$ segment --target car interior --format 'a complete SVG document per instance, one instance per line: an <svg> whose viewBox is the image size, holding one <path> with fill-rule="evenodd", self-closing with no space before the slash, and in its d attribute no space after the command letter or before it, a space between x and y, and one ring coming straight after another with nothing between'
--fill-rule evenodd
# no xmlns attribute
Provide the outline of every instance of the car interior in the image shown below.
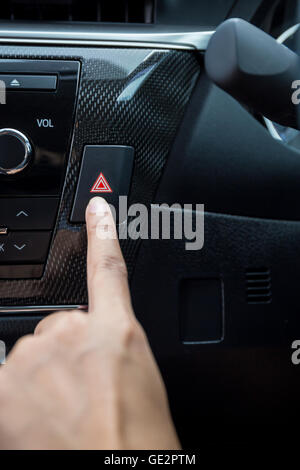
<svg viewBox="0 0 300 470"><path fill-rule="evenodd" d="M42 317L59 310L87 309L86 257L87 243L84 211L90 199L99 193L115 207L120 196L128 197L128 206L142 204L148 208L159 208L174 223L172 204L180 205L181 214L190 214L195 228L200 205L204 205L204 236L202 249L186 249L187 237L126 237L119 239L127 267L134 310L147 335L165 383L177 432L184 448L195 448L204 442L240 443L252 436L263 442L267 435L277 437L299 412L300 383L297 357L293 355L300 346L300 324L298 294L300 271L300 121L297 108L300 82L300 3L296 0L46 0L6 0L0 4L0 337L8 353L21 336L31 333ZM130 216L118 214L118 224L130 222Z"/></svg>

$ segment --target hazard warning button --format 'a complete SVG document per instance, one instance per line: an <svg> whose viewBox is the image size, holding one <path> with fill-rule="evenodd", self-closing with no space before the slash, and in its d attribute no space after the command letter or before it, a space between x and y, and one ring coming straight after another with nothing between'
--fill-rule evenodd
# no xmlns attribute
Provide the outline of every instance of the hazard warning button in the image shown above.
<svg viewBox="0 0 300 470"><path fill-rule="evenodd" d="M83 156L75 198L70 220L74 223L81 223L85 222L85 211L88 203L91 198L98 195L106 199L111 204L118 208L119 196L127 196L129 191L133 166L134 150L132 147L124 146L97 146L91 145L84 148Z"/></svg>
<svg viewBox="0 0 300 470"><path fill-rule="evenodd" d="M102 172L101 172L99 176L93 186L91 190L91 193L111 193L112 191L105 177Z"/></svg>

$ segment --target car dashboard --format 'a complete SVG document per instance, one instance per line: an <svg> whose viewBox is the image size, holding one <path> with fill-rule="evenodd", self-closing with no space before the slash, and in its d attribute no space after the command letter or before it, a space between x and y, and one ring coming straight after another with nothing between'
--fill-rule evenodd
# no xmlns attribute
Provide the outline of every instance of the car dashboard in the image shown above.
<svg viewBox="0 0 300 470"><path fill-rule="evenodd" d="M87 244L84 211L89 200L100 188L109 202L116 203L115 197L126 196L128 205L141 204L150 209L165 205L161 211L170 217L173 204L188 205L194 227L197 221L198 204L204 205L204 231L203 248L186 251L186 239L138 238L123 237L120 242L127 266L134 309L147 334L167 387L172 412L182 445L193 448L200 440L241 441L254 432L262 438L266 432L274 434L296 414L298 407L299 374L291 359L293 342L299 338L298 281L300 274L299 149L272 136L262 117L237 101L211 82L205 71L204 56L208 43L218 25L227 18L240 17L258 26L276 37L299 22L298 4L293 1L170 1L112 2L110 9L103 1L89 2L85 12L81 2L56 1L54 10L49 2L9 1L0 22L0 337L9 351L20 336L31 332L43 316L58 310L88 309L86 277L86 256ZM121 225L130 224L130 217L118 220ZM16 156L16 161L7 160L11 150ZM5 98L1 94L1 82L6 90ZM33 7L34 3L41 4L37 12Z"/></svg>

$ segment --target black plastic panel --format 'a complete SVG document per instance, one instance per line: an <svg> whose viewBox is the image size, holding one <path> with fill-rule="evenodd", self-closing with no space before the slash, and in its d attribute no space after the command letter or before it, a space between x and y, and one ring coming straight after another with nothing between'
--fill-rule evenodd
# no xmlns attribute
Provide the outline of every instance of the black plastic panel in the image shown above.
<svg viewBox="0 0 300 470"><path fill-rule="evenodd" d="M4 264L0 266L0 279L4 279L6 280L11 279L15 280L18 279L22 280L27 279L41 279L44 269L44 264L22 264L8 265Z"/></svg>
<svg viewBox="0 0 300 470"><path fill-rule="evenodd" d="M185 240L143 240L131 286L135 311L146 331L166 382L177 429L184 445L190 448L199 447L199 442L216 443L249 442L249 439L264 442L266 438L280 437L291 421L300 412L298 399L300 384L299 366L292 365L292 341L300 338L299 303L298 284L300 276L300 223L280 222L214 214L205 214L205 245L201 251L185 251ZM181 333L182 310L180 285L188 280L222 279L224 294L224 340L216 344L183 344ZM272 301L267 303L248 303L248 287L246 272L262 266L269 268L272 280ZM194 294L186 292L185 309L195 309L202 304L197 328L201 327L203 316L203 300L209 293L205 293L200 302L192 304ZM216 303L215 296L209 301Z"/></svg>
<svg viewBox="0 0 300 470"><path fill-rule="evenodd" d="M222 341L224 332L224 323L223 319L224 315L223 294L222 283L221 279L196 279L182 279L179 289L179 332L180 340L185 344L191 344L215 342Z"/></svg>
<svg viewBox="0 0 300 470"><path fill-rule="evenodd" d="M32 316L20 316L15 317L9 316L0 316L0 326L1 338L4 339L5 337L6 348L6 352L8 353L17 340L22 336L27 334L31 334L37 324L42 318L40 315Z"/></svg>
<svg viewBox="0 0 300 470"><path fill-rule="evenodd" d="M157 3L156 23L167 25L170 24L182 25L215 26L224 20L225 20L231 9L236 2L233 0L212 0L208 2L205 0L175 0L159 0Z"/></svg>
<svg viewBox="0 0 300 470"><path fill-rule="evenodd" d="M175 202L184 203L204 203L205 211L278 220L300 220L300 208L299 204L300 192L300 152L272 138L266 129L245 109L236 101L214 85L202 74L194 93L175 143L163 176L158 201L171 204Z"/></svg>

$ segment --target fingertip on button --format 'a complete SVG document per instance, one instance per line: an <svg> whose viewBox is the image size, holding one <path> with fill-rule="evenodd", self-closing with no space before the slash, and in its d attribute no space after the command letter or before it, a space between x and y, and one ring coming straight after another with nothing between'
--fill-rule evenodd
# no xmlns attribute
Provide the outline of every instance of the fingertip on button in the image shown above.
<svg viewBox="0 0 300 470"><path fill-rule="evenodd" d="M99 212L101 213L106 210L107 210L108 205L104 198L97 196L98 197L93 197L89 202L87 208L87 212L93 215L99 214Z"/></svg>

